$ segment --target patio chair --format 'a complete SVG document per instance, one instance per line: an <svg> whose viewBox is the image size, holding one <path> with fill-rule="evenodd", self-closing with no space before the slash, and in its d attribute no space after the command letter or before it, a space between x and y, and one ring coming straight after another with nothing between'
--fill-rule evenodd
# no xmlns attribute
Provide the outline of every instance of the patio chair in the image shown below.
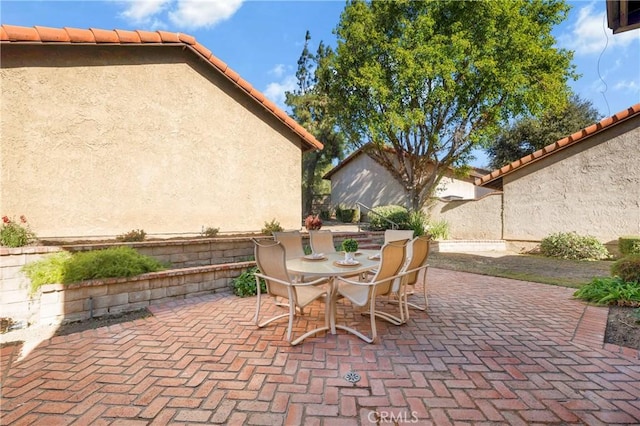
<svg viewBox="0 0 640 426"><path fill-rule="evenodd" d="M307 282L298 282L291 279L286 268L286 251L281 242L269 241L263 243L253 239L255 253L255 257L259 272L255 273L257 289L257 303L254 321L259 329L281 318L288 317L287 341L292 345L296 345L306 338L320 331L329 330L330 300L330 291L318 285L328 282L326 278L322 278ZM314 301L324 298L325 308L325 327L318 328L307 332L293 340L293 323L297 307L301 310ZM279 314L260 322L261 293L260 279L265 279L267 294L276 300L276 305L283 306L283 304L277 302L278 296L287 300L288 313Z"/></svg>
<svg viewBox="0 0 640 426"><path fill-rule="evenodd" d="M302 243L302 237L299 231L288 231L284 232L273 232L273 234L275 241L280 242L284 247L286 251L286 259L290 259L304 256L305 255Z"/></svg>
<svg viewBox="0 0 640 426"><path fill-rule="evenodd" d="M337 252L333 238L333 233L330 231L315 230L309 231L310 243L313 253L322 253L326 254L333 253Z"/></svg>
<svg viewBox="0 0 640 426"><path fill-rule="evenodd" d="M387 242L381 249L381 258L379 268L369 281L357 281L344 278L336 278L337 282L336 296L347 298L354 307L368 307L370 312L362 312L370 316L371 328L371 337L367 336L359 331L347 326L336 324L336 328L340 328L355 334L367 343L371 343L377 340L376 317L383 319L393 324L398 325L402 324L402 319L388 313L376 309L376 298L380 296L387 296L391 294L394 280L400 277L399 274L405 262L407 240Z"/></svg>
<svg viewBox="0 0 640 426"><path fill-rule="evenodd" d="M385 244L393 241L404 240L411 240L414 236L414 230L394 230L388 229L385 230L384 239Z"/></svg>
<svg viewBox="0 0 640 426"><path fill-rule="evenodd" d="M410 258L406 261L401 273L402 277L400 281L400 287L395 287L398 282L394 282L394 290L397 300L400 306L401 318L405 323L409 318L409 306L418 310L425 311L428 305L426 275L428 267L428 258L430 247L430 238L427 236L419 236L409 242L407 246L407 253L411 252ZM421 280L423 287L424 306L419 305L408 301L408 296L415 295L415 284Z"/></svg>
<svg viewBox="0 0 640 426"><path fill-rule="evenodd" d="M273 232L274 239L282 244L285 249L286 253L286 260L294 258L302 257L305 255L304 250L302 243L302 237L300 231L287 231L285 232ZM304 281L305 277L297 275L293 277L295 281Z"/></svg>

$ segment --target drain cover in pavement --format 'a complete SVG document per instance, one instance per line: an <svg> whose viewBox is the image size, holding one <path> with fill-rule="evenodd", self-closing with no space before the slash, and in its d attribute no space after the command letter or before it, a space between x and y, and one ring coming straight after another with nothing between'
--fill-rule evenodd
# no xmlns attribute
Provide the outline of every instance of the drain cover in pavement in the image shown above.
<svg viewBox="0 0 640 426"><path fill-rule="evenodd" d="M360 381L361 377L358 373L350 371L344 377L348 382L355 383L359 381Z"/></svg>

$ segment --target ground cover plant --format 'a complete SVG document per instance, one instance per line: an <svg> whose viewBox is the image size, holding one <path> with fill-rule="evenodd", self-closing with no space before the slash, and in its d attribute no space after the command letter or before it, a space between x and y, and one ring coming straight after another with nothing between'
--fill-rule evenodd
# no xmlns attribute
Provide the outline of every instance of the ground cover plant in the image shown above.
<svg viewBox="0 0 640 426"><path fill-rule="evenodd" d="M247 269L240 275L232 280L232 286L233 292L236 296L243 297L248 297L256 295L257 291L255 273L259 271L257 267L253 267ZM266 293L266 284L264 280L260 280L261 288L261 293Z"/></svg>
<svg viewBox="0 0 640 426"><path fill-rule="evenodd" d="M135 249L128 247L112 247L107 249L73 253L64 252L58 253L41 260L27 264L23 267L23 271L31 281L30 293L34 294L41 285L56 283L68 284L93 279L128 277L150 272L154 272L168 268L168 264L159 261L151 257L140 254Z"/></svg>

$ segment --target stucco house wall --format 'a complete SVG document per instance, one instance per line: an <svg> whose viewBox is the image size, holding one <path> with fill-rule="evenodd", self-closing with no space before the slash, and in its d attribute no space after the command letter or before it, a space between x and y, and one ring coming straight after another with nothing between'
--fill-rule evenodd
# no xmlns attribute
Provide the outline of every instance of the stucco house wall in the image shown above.
<svg viewBox="0 0 640 426"><path fill-rule="evenodd" d="M356 156L344 167L339 168L331 176L331 203L334 207L342 205L348 208L355 208L358 201L369 207L376 207L382 205L409 205L409 200L403 188L386 170L367 155L361 154Z"/></svg>
<svg viewBox="0 0 640 426"><path fill-rule="evenodd" d="M299 136L204 59L183 45L157 47L137 45L39 45L3 43L1 51L0 172L0 213L12 216L26 215L32 228L40 238L114 236L135 229L143 229L149 234L197 233L204 227L217 227L222 232L259 231L267 220L277 219L284 228L299 228L301 213L301 158L304 147Z"/></svg>
<svg viewBox="0 0 640 426"><path fill-rule="evenodd" d="M342 205L351 208L356 207L356 203L360 202L371 208L391 204L411 207L411 201L409 196L401 185L392 176L386 169L362 151L357 151L323 177L331 181L331 205L336 206ZM475 199L479 194L483 195L493 191L492 189L475 187L474 182L446 176L441 180L435 195L439 197L452 197L466 199Z"/></svg>
<svg viewBox="0 0 640 426"><path fill-rule="evenodd" d="M449 226L450 238L454 240L502 240L502 192L492 192L474 200L452 200L436 199L431 203L430 216L433 221L445 220Z"/></svg>
<svg viewBox="0 0 640 426"><path fill-rule="evenodd" d="M597 134L581 142L503 177L504 199L504 237L509 240L538 241L553 233L574 231L582 235L591 235L605 243L615 243L621 235L640 235L640 115Z"/></svg>

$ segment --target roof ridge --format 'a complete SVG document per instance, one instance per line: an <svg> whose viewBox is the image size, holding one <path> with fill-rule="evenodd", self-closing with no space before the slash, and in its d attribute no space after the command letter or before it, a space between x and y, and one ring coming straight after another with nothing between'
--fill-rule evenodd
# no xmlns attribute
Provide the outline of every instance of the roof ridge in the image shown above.
<svg viewBox="0 0 640 426"><path fill-rule="evenodd" d="M609 117L607 117L591 125L525 156L487 174L477 179L475 184L480 186L488 183L526 165L552 154L562 149L582 141L591 136L630 118L636 115L640 114L640 102Z"/></svg>
<svg viewBox="0 0 640 426"><path fill-rule="evenodd" d="M274 103L269 100L259 91L232 69L192 36L184 33L158 30L154 31L140 30L106 30L97 28L81 29L68 27L58 28L41 26L27 27L2 24L0 28L0 43L33 43L52 44L56 43L77 44L116 44L127 45L138 44L142 45L149 44L182 44L204 58L212 66L295 133L314 149L323 149L323 144Z"/></svg>

